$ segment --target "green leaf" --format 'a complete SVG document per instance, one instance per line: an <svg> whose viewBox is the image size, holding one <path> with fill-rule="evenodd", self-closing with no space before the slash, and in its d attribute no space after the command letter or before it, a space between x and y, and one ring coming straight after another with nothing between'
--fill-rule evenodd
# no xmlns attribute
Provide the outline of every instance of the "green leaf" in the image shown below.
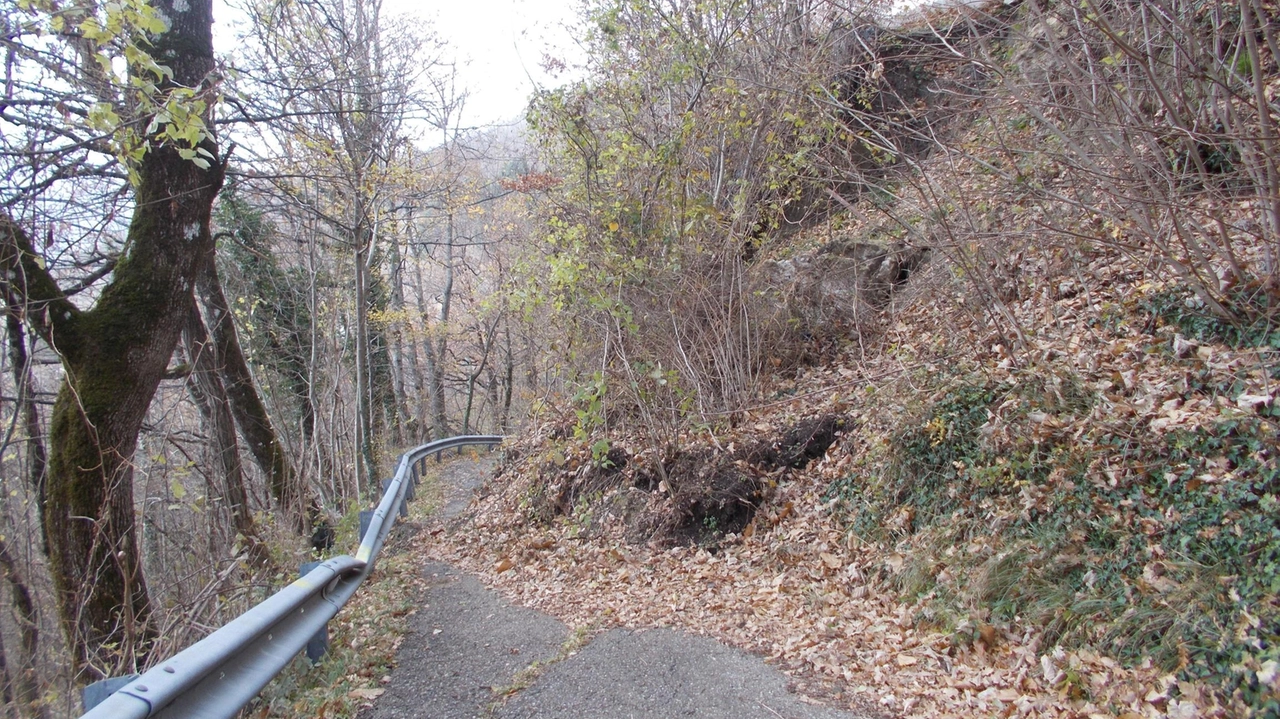
<svg viewBox="0 0 1280 719"><path fill-rule="evenodd" d="M140 28L149 33L154 34L164 33L168 28L164 20L157 15L153 14L152 15L140 17L137 22Z"/></svg>

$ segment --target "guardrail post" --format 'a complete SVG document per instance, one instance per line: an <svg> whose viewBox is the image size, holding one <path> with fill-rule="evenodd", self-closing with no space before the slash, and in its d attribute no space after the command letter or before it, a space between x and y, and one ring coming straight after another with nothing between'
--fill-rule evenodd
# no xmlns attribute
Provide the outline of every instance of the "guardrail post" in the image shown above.
<svg viewBox="0 0 1280 719"><path fill-rule="evenodd" d="M307 656L312 665L317 665L327 652L329 644L327 622L308 640L305 650ZM300 576L305 576L324 562L313 561L302 564L299 568Z"/></svg>
<svg viewBox="0 0 1280 719"><path fill-rule="evenodd" d="M360 526L359 531L359 538L362 542L369 529L374 512L371 510L362 510L359 514L359 522Z"/></svg>
<svg viewBox="0 0 1280 719"><path fill-rule="evenodd" d="M82 690L82 702L84 712L88 712L102 702L119 689L138 678L137 673L125 676L104 679L88 685Z"/></svg>

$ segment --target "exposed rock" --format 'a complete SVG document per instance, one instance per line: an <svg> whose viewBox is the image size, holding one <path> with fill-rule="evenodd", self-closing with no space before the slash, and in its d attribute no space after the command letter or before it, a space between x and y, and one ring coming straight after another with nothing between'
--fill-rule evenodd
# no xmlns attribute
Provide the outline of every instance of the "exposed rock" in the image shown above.
<svg viewBox="0 0 1280 719"><path fill-rule="evenodd" d="M929 247L908 247L900 242L886 247L874 244L852 241L837 241L824 246L813 252L790 259L766 263L764 281L784 302L788 313L810 327L831 323L846 323L856 320L861 312L883 309L887 306L893 295L929 257Z"/></svg>

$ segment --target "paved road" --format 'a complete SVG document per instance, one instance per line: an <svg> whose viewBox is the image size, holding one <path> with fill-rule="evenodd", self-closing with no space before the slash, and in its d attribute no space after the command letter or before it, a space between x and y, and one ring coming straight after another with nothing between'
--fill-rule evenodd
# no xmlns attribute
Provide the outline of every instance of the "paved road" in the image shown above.
<svg viewBox="0 0 1280 719"><path fill-rule="evenodd" d="M852 714L803 702L787 692L785 676L756 657L709 639L670 629L610 630L579 647L567 626L548 615L513 605L466 574L444 564L429 563L422 569L430 580L386 691L361 719L588 719L665 719L685 716L706 719L863 719ZM486 461L450 464L444 478L448 487L442 514L455 522L465 508L465 499L491 465Z"/></svg>

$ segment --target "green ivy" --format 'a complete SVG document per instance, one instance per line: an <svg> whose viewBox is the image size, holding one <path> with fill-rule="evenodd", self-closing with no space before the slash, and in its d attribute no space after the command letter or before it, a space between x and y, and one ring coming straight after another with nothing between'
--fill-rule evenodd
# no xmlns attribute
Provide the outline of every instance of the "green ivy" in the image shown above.
<svg viewBox="0 0 1280 719"><path fill-rule="evenodd" d="M934 614L962 612L974 602L988 610L993 620L1031 622L1043 627L1046 642L1072 646L1092 645L1131 665L1148 659L1183 678L1215 684L1259 716L1280 716L1276 695L1258 679L1280 661L1280 429L1271 417L1246 416L1136 441L1131 429L1102 426L1081 438L1036 435L1034 413L1082 416L1092 404L1092 394L1070 377L1040 379L1028 377L1009 383L958 384L939 396L891 437L891 443L865 457L859 471L833 483L828 493L843 508L853 531L874 542L892 539L928 531L936 542L954 545L989 532L985 516L992 503L1015 504L1019 489L1033 485L1045 493L1046 510L1026 512L992 539L1003 549L990 559L951 557L969 577L933 592ZM997 452L983 431L996 408L1010 435ZM1092 468L1103 458L1131 470L1109 480ZM934 579L916 577L904 585L919 597L935 589ZM905 508L913 515L909 527L900 525Z"/></svg>
<svg viewBox="0 0 1280 719"><path fill-rule="evenodd" d="M1267 348L1280 350L1280 326L1275 320L1276 308L1268 306L1268 296L1261 292L1249 293L1237 290L1228 297L1228 308L1236 311L1237 319L1233 320L1214 314L1193 291L1185 287L1174 287L1150 295L1141 301L1140 306L1152 316L1153 321L1171 324L1190 339L1202 342L1218 342L1233 348Z"/></svg>

